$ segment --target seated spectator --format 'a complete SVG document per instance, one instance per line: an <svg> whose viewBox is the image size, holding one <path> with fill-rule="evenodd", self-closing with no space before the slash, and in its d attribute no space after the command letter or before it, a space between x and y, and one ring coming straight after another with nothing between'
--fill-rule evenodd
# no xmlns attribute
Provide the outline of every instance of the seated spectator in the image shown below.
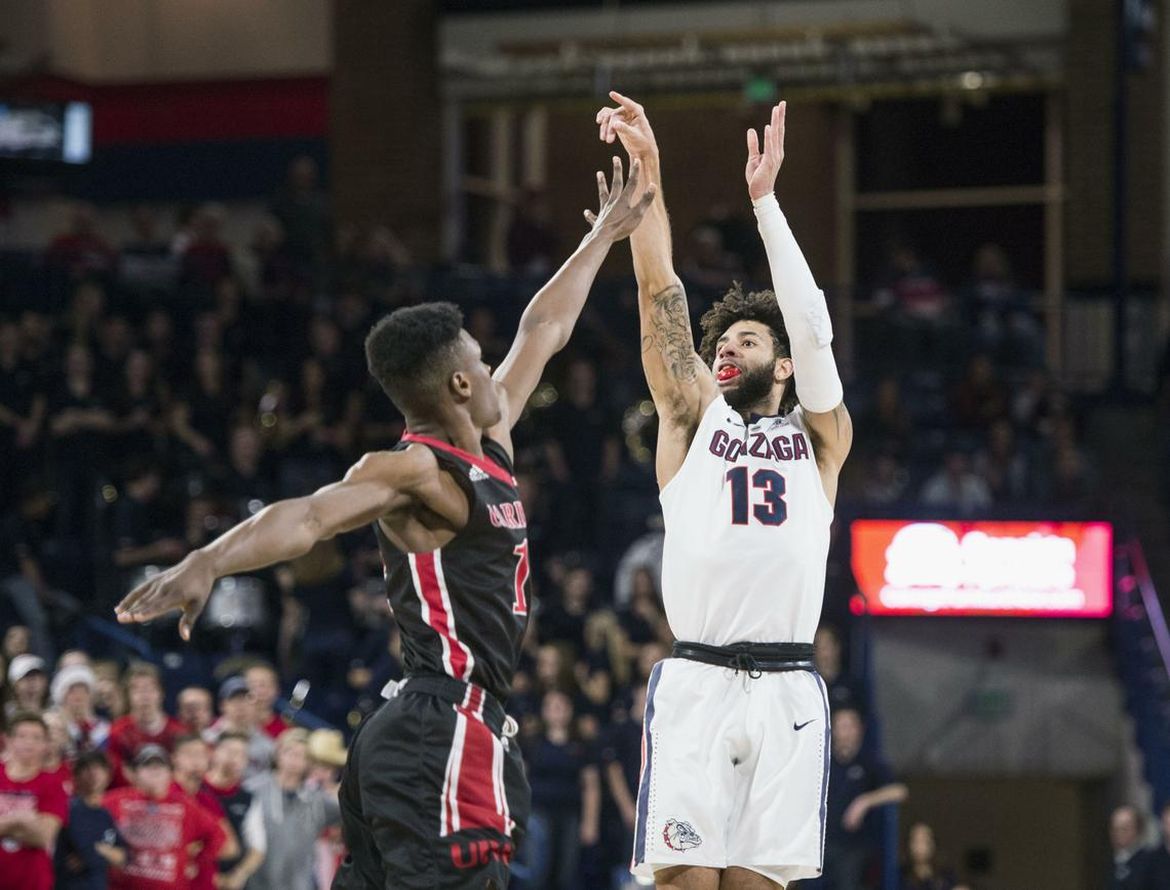
<svg viewBox="0 0 1170 890"><path fill-rule="evenodd" d="M904 450L910 438L912 420L906 407L900 383L896 376L886 376L879 381L875 390L873 403L869 410L862 414L857 425L858 438L863 445Z"/></svg>
<svg viewBox="0 0 1170 890"><path fill-rule="evenodd" d="M907 796L906 786L894 781L887 766L873 755L864 752L864 724L858 710L840 707L832 716L832 753L827 804L824 867L823 876L815 881L800 883L825 890L855 890L861 886L865 868L874 851L874 846L865 828L867 815L875 808L904 801Z"/></svg>
<svg viewBox="0 0 1170 890"><path fill-rule="evenodd" d="M225 838L224 844L214 856L210 847L203 847L195 856L195 875L190 880L190 890L215 890L218 871L217 861L237 858L240 851L236 836L228 820L219 796L204 787L204 778L210 766L210 752L207 744L198 734L186 734L176 738L172 757L174 788L216 821Z"/></svg>
<svg viewBox="0 0 1170 890"><path fill-rule="evenodd" d="M560 599L547 601L539 613L538 631L541 642L554 642L563 643L570 647L575 655L584 651L585 623L592 605L593 585L593 573L583 566L576 566L565 572Z"/></svg>
<svg viewBox="0 0 1170 890"><path fill-rule="evenodd" d="M975 456L974 467L976 473L985 480L995 502L1000 503L1015 503L1024 499L1029 493L1029 468L1027 459L1019 447L1015 431L1010 421L1004 417L993 422L988 432L986 446Z"/></svg>
<svg viewBox="0 0 1170 890"><path fill-rule="evenodd" d="M341 822L336 788L310 788L307 783L310 766L308 751L308 733L298 728L284 732L276 742L275 766L246 783L259 803L268 842L268 849L264 862L249 882L247 890L314 890L314 865L315 842L324 829Z"/></svg>
<svg viewBox="0 0 1170 890"><path fill-rule="evenodd" d="M127 860L128 846L102 802L111 778L111 769L107 756L101 750L90 750L79 755L73 766L74 796L70 799L67 821L60 833L54 855L56 890L106 890L109 867L123 868Z"/></svg>
<svg viewBox="0 0 1170 890"><path fill-rule="evenodd" d="M179 276L180 284L196 295L209 295L218 281L232 274L232 262L230 252L223 241L221 233L224 220L224 209L217 204L205 204L197 210L191 222L192 238L181 255Z"/></svg>
<svg viewBox="0 0 1170 890"><path fill-rule="evenodd" d="M28 653L14 657L8 666L8 680L13 698L5 706L6 716L11 716L19 712L43 713L47 705L49 686L44 660L37 656Z"/></svg>
<svg viewBox="0 0 1170 890"><path fill-rule="evenodd" d="M147 205L139 205L131 210L130 219L133 231L132 237L124 243L119 253L118 264L118 281L122 287L143 299L149 295L168 292L174 286L178 272L178 263L167 240L158 233L157 218L153 209Z"/></svg>
<svg viewBox="0 0 1170 890"><path fill-rule="evenodd" d="M269 736L274 739L278 738L289 726L284 717L275 711L275 703L280 694L279 676L272 665L262 661L257 661L246 668L243 674L248 690L252 697L257 725Z"/></svg>
<svg viewBox="0 0 1170 890"><path fill-rule="evenodd" d="M961 430L982 431L997 419L1008 416L1009 410L1008 390L998 375L992 359L987 354L977 354L971 358L964 376L951 392L950 406L952 417Z"/></svg>
<svg viewBox="0 0 1170 890"><path fill-rule="evenodd" d="M54 238L47 248L45 260L47 266L63 271L71 280L78 281L91 277L105 275L114 268L115 254L112 248L97 231L96 211L91 205L79 203L72 208L66 231Z"/></svg>
<svg viewBox="0 0 1170 890"><path fill-rule="evenodd" d="M124 867L111 870L111 890L168 890L188 887L195 863L195 853L202 852L212 857L217 857L226 840L218 822L175 785L167 751L157 744L146 744L137 753L132 762L133 785L108 792L103 802L130 850Z"/></svg>
<svg viewBox="0 0 1170 890"><path fill-rule="evenodd" d="M237 857L220 858L218 887L222 890L241 890L264 861L267 848L267 838L262 811L252 792L242 785L249 764L248 751L249 739L241 734L226 731L217 739L211 759L211 764L204 781L204 787L218 798L239 841L240 849Z"/></svg>
<svg viewBox="0 0 1170 890"><path fill-rule="evenodd" d="M113 787L121 787L131 781L125 767L132 763L139 750L148 745L161 747L164 752L169 752L175 739L184 732L184 727L163 710L163 692L159 671L154 665L141 662L130 665L126 672L124 684L129 705L129 713L115 720L110 730L108 751L114 771ZM166 769L169 775L169 757Z"/></svg>
<svg viewBox="0 0 1170 890"><path fill-rule="evenodd" d="M178 721L183 725L185 733L193 733L204 735L211 725L214 719L214 713L211 693L206 689L200 686L190 686L181 690L176 698L177 714Z"/></svg>
<svg viewBox="0 0 1170 890"><path fill-rule="evenodd" d="M14 322L0 318L0 492L0 505L2 505L20 477L18 470L30 471L38 460L34 448L41 439L48 401L38 369L21 355L21 331Z"/></svg>
<svg viewBox="0 0 1170 890"><path fill-rule="evenodd" d="M1142 886L1142 890L1160 890L1170 886L1170 802L1163 805L1160 814L1160 824L1161 836L1160 843L1156 844L1152 850L1148 861L1146 881Z"/></svg>
<svg viewBox="0 0 1170 890"><path fill-rule="evenodd" d="M285 248L289 256L302 266L314 268L325 262L332 238L332 223L327 193L319 186L318 167L314 158L303 155L296 158L290 163L285 184L272 199L270 211L280 223L285 234Z"/></svg>
<svg viewBox="0 0 1170 890"><path fill-rule="evenodd" d="M899 318L905 321L935 326L942 322L950 306L950 295L929 264L921 258L916 248L907 244L894 246L889 259L888 284L873 295L879 305L892 307Z"/></svg>
<svg viewBox="0 0 1170 890"><path fill-rule="evenodd" d="M275 746L273 739L258 725L255 702L245 679L239 676L233 676L225 680L219 689L219 703L221 715L206 731L206 736L213 745L220 735L228 732L245 736L249 741L249 767L246 776L251 777L263 774L270 767Z"/></svg>
<svg viewBox="0 0 1170 890"><path fill-rule="evenodd" d="M8 719L5 740L5 756L0 765L0 890L52 890L54 882L51 856L60 830L68 815L68 798L59 781L43 769L49 733L41 717L33 712L18 712Z"/></svg>
<svg viewBox="0 0 1170 890"><path fill-rule="evenodd" d="M42 767L43 771L50 776L63 787L67 795L71 795L73 791L73 779L72 764L68 757L69 737L63 717L57 711L49 710L40 715L47 729L47 740Z"/></svg>
<svg viewBox="0 0 1170 890"><path fill-rule="evenodd" d="M902 890L955 890L954 876L947 870L941 868L937 861L937 851L933 829L929 825L920 822L911 825L908 836L906 861L902 873Z"/></svg>
<svg viewBox="0 0 1170 890"><path fill-rule="evenodd" d="M924 483L920 498L921 504L943 511L952 511L966 517L987 509L992 505L991 493L985 481L971 470L967 453L960 449L953 448L945 454L943 466Z"/></svg>
<svg viewBox="0 0 1170 890"><path fill-rule="evenodd" d="M72 761L83 753L104 748L108 740L111 726L109 722L96 714L94 707L94 695L97 679L91 667L83 664L67 664L59 669L51 684L53 704L64 720L64 726L69 738L67 755Z"/></svg>
<svg viewBox="0 0 1170 890"><path fill-rule="evenodd" d="M671 638L655 576L650 568L643 566L634 571L628 605L619 612L620 623L629 641L637 646L656 640L667 640Z"/></svg>
<svg viewBox="0 0 1170 890"><path fill-rule="evenodd" d="M817 630L814 637L814 660L817 671L825 684L828 695L830 708L834 711L840 708L851 708L862 714L868 707L863 684L846 674L843 664L841 639L838 630L830 624L822 624Z"/></svg>
<svg viewBox="0 0 1170 890"><path fill-rule="evenodd" d="M637 812L637 798L642 767L643 721L646 699L646 686L634 688L628 713L608 727L601 738L600 760L604 790L601 821L603 849L609 854L607 863L613 875L613 884L629 878L630 840L634 835Z"/></svg>
<svg viewBox="0 0 1170 890"><path fill-rule="evenodd" d="M868 471L865 475L861 496L865 503L873 507L881 508L894 506L902 503L906 500L910 490L910 473L892 449L882 449L872 452L868 460Z"/></svg>
<svg viewBox="0 0 1170 890"><path fill-rule="evenodd" d="M551 209L547 195L536 189L528 189L521 193L515 207L506 237L506 250L509 269L517 274L536 277L545 275L554 267L553 258L558 255L556 231L551 223Z"/></svg>
<svg viewBox="0 0 1170 890"><path fill-rule="evenodd" d="M148 565L170 565L179 561L187 553L187 547L179 535L170 531L172 523L159 502L162 484L162 473L158 466L139 459L131 465L126 474L125 494L115 505L112 517L112 535L115 548L112 555L113 564L120 569L128 569Z"/></svg>
<svg viewBox="0 0 1170 890"><path fill-rule="evenodd" d="M115 661L100 661L93 664L93 668L96 679L94 698L94 710L99 717L112 722L125 715L128 709L125 687L122 682L120 668Z"/></svg>
<svg viewBox="0 0 1170 890"><path fill-rule="evenodd" d="M1144 849L1145 818L1141 810L1132 805L1124 805L1116 808L1111 815L1109 829L1109 838L1113 854L1108 890L1143 890L1148 884L1148 872L1153 851Z"/></svg>
<svg viewBox="0 0 1170 890"><path fill-rule="evenodd" d="M581 848L594 846L599 841L600 785L598 771L585 746L573 737L573 701L563 692L551 691L545 694L542 704L543 734L526 749L525 759L532 792L532 807L526 839L515 873L524 887L534 889L550 887L572 888L576 885Z"/></svg>
<svg viewBox="0 0 1170 890"><path fill-rule="evenodd" d="M980 344L993 350L1006 362L1016 366L1029 367L1042 359L1039 325L1030 305L1029 294L1021 288L1014 279L1010 261L1005 250L1000 245L988 243L981 246L974 255L971 280L962 291L966 312L976 328Z"/></svg>

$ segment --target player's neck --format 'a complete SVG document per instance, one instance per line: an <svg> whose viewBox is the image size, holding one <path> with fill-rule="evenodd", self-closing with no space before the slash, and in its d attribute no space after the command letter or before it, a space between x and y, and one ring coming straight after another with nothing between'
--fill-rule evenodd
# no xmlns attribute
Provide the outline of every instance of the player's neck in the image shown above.
<svg viewBox="0 0 1170 890"><path fill-rule="evenodd" d="M484 431L474 425L466 412L445 412L442 416L419 418L407 417L407 430L414 435L435 439L447 442L464 451L479 456L482 452L481 440Z"/></svg>

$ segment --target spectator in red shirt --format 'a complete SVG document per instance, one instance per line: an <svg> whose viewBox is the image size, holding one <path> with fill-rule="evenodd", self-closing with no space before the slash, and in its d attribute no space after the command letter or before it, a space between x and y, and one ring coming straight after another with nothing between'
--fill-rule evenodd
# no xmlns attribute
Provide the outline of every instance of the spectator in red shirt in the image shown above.
<svg viewBox="0 0 1170 890"><path fill-rule="evenodd" d="M94 693L98 679L89 664L62 664L51 683L52 700L65 722L66 730L69 736L68 756L71 761L83 752L104 748L108 739L111 723L97 716L94 706Z"/></svg>
<svg viewBox="0 0 1170 890"><path fill-rule="evenodd" d="M115 774L113 788L127 785L129 780L124 770L124 764L132 762L138 751L144 746L150 744L158 745L168 752L172 749L175 738L184 732L183 725L162 711L163 692L158 668L146 663L130 665L124 677L130 710L128 714L116 720L110 730L108 751L114 764Z"/></svg>
<svg viewBox="0 0 1170 890"><path fill-rule="evenodd" d="M217 871L217 859L231 859L238 855L239 846L222 804L218 796L204 785L204 778L210 767L210 752L207 744L198 734L186 734L176 738L172 756L174 787L202 809L217 822L225 837L225 842L216 856L210 847L205 846L195 858L196 873L190 882L190 890L214 890Z"/></svg>
<svg viewBox="0 0 1170 890"><path fill-rule="evenodd" d="M204 853L214 860L225 843L225 837L217 821L173 784L173 777L167 752L160 745L148 744L141 749L133 761L133 786L108 792L104 802L131 851L125 868L111 871L110 890L190 890L198 854Z"/></svg>
<svg viewBox="0 0 1170 890"><path fill-rule="evenodd" d="M273 666L266 662L258 661L245 670L244 676L254 701L258 726L274 740L290 727L283 717L275 712L275 702L280 693L279 678Z"/></svg>
<svg viewBox="0 0 1170 890"><path fill-rule="evenodd" d="M73 209L67 231L57 236L48 247L45 258L48 266L64 270L74 280L103 275L111 270L116 256L112 248L96 231L96 212L90 205L78 204Z"/></svg>
<svg viewBox="0 0 1170 890"><path fill-rule="evenodd" d="M51 854L59 831L68 814L68 799L60 782L42 770L48 743L48 730L40 716L30 712L21 712L10 719L5 748L7 759L0 764L0 890L53 890L53 872Z"/></svg>

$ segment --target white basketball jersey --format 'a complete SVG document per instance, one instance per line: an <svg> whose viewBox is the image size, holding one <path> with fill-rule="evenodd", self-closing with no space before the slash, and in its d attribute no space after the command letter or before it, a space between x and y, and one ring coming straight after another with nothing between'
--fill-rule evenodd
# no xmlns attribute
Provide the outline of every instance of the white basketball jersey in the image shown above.
<svg viewBox="0 0 1170 890"><path fill-rule="evenodd" d="M680 470L661 492L665 529L662 579L663 599L670 628L678 639L706 644L811 642L820 619L833 510L824 492L810 436L799 406L786 416L754 417L748 425L721 395L706 410Z"/></svg>

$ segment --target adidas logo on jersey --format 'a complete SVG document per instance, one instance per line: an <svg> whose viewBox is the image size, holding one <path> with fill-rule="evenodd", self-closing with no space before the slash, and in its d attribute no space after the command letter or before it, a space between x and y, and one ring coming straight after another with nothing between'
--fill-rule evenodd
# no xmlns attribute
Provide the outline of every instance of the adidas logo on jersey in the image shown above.
<svg viewBox="0 0 1170 890"><path fill-rule="evenodd" d="M483 470L477 466L472 466L469 471L469 479L473 482L478 482L486 480L489 478L488 474Z"/></svg>

